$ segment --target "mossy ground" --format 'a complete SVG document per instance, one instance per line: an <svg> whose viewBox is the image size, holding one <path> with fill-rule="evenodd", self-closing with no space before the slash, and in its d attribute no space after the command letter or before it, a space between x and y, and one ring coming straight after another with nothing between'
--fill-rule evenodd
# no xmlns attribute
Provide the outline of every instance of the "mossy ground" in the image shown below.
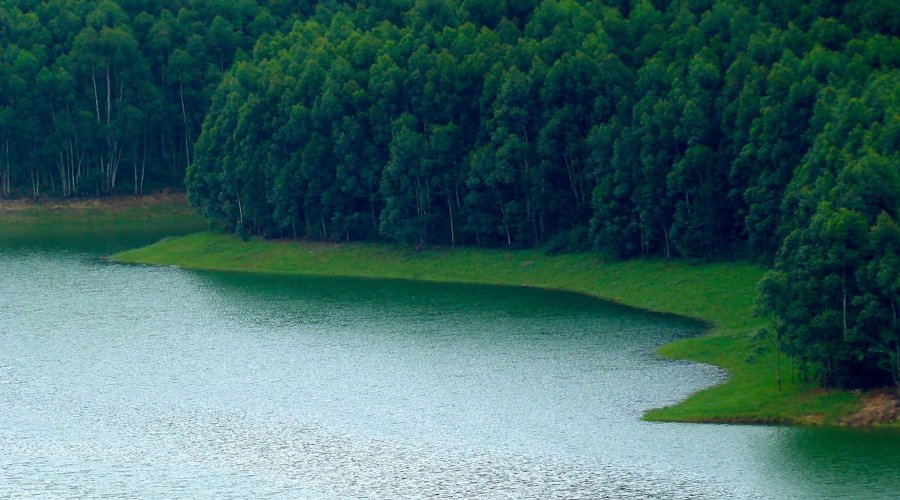
<svg viewBox="0 0 900 500"><path fill-rule="evenodd" d="M350 276L536 287L572 291L652 311L677 314L701 320L711 325L707 335L664 345L658 352L667 358L691 360L716 365L728 371L729 381L697 393L676 406L648 411L645 418L656 421L814 424L841 424L861 407L865 396L854 392L819 389L792 376L789 361L783 360L783 387L779 393L776 383L775 356L770 352L757 357L753 364L747 361L753 333L764 321L751 315L756 286L765 269L747 261L701 263L683 259L647 259L620 261L593 254L548 255L536 250L507 250L469 248L420 250L383 244L331 244L307 242L269 241L255 238L245 242L233 235L204 232L113 255L112 260L124 263L174 265L196 269Z"/></svg>

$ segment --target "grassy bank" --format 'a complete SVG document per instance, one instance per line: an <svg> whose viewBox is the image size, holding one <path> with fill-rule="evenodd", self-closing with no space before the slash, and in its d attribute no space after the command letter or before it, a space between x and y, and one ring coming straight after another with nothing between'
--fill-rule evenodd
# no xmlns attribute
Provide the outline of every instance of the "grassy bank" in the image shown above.
<svg viewBox="0 0 900 500"><path fill-rule="evenodd" d="M54 235L105 233L119 232L124 233L140 231L150 227L160 231L169 228L184 235L185 229L197 231L206 227L205 221L191 211L184 194L169 193L140 196L127 196L102 198L25 200L0 200L0 237L14 238L19 237L32 237L43 234Z"/></svg>
<svg viewBox="0 0 900 500"><path fill-rule="evenodd" d="M335 275L537 287L578 292L640 308L698 318L711 325L708 335L662 346L659 352L665 357L709 363L726 369L731 377L726 383L697 393L676 406L648 411L646 419L658 421L814 424L842 424L865 405L867 396L843 391L826 391L791 379L789 365L784 364L784 389L778 393L775 381L775 362L773 354L762 355L754 364L747 363L751 334L762 322L751 314L756 284L765 270L748 262L700 264L685 260L650 259L622 261L610 260L591 254L549 256L534 250L512 251L465 248L421 251L387 245L275 242L256 239L245 242L234 236L203 232L115 255L111 258L117 262L183 266L187 268L293 274Z"/></svg>

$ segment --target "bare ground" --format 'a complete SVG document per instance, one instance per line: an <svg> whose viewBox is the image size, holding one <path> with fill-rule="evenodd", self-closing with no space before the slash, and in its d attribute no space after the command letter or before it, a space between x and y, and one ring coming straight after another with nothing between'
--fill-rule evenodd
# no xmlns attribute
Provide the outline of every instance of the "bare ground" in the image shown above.
<svg viewBox="0 0 900 500"><path fill-rule="evenodd" d="M896 422L900 413L900 394L895 390L880 390L864 396L862 407L856 412L845 418L841 423L851 426L870 426L884 424L890 424Z"/></svg>
<svg viewBox="0 0 900 500"><path fill-rule="evenodd" d="M15 213L37 208L49 211L60 211L83 210L107 208L146 207L165 205L187 205L187 199L185 194L168 191L158 193L135 196L131 195L121 195L98 198L62 198L44 197L34 200L29 198L23 199L0 199L0 212Z"/></svg>

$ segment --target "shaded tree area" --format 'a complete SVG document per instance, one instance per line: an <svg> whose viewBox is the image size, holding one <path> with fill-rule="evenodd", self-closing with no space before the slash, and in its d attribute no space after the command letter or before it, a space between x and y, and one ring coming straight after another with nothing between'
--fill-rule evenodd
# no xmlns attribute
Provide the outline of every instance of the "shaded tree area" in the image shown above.
<svg viewBox="0 0 900 500"><path fill-rule="evenodd" d="M811 364L824 384L870 386L888 383L900 386L900 310L900 227L897 223L900 199L900 72L875 71L856 84L841 88L824 87L813 113L813 122L821 126L787 188L783 204L788 215L782 229L786 236L775 258L774 267L760 285L762 311L774 317L780 330L782 350L806 364Z"/></svg>
<svg viewBox="0 0 900 500"><path fill-rule="evenodd" d="M193 159L193 148L212 93L234 60L243 57L261 35L289 28L288 19L313 11L307 1L88 0L0 0L0 186L0 196L70 196L144 192L144 188L181 187L187 166Z"/></svg>

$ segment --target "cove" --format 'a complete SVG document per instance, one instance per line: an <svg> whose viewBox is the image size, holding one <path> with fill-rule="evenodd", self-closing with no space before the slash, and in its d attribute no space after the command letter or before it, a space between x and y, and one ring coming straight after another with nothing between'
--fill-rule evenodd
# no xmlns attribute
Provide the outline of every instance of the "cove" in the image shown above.
<svg viewBox="0 0 900 500"><path fill-rule="evenodd" d="M353 279L259 275L117 265L103 261L100 256L160 239L161 233L6 240L0 248L0 496L122 496L455 497L535 496L540 497L849 497L888 498L900 496L897 432L872 430L649 423L639 420L644 410L670 404L722 379L721 371L708 366L663 360L653 353L660 344L701 333L702 325L681 318L646 313L574 294L531 289Z"/></svg>

